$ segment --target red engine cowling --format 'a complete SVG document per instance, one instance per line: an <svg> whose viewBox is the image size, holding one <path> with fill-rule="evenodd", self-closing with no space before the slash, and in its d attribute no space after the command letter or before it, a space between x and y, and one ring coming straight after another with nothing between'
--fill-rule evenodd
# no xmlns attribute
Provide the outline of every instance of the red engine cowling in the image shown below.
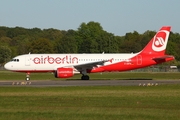
<svg viewBox="0 0 180 120"><path fill-rule="evenodd" d="M73 76L74 75L73 70L72 68L57 68L57 71L55 73L55 77L58 78L68 78Z"/></svg>

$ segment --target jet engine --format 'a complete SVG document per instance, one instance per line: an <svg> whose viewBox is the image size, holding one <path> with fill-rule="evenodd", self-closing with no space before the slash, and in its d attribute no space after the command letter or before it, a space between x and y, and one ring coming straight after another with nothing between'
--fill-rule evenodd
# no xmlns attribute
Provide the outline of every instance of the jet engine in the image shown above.
<svg viewBox="0 0 180 120"><path fill-rule="evenodd" d="M73 70L72 68L57 68L57 70L55 72L55 77L58 78L68 78L73 76L74 75Z"/></svg>

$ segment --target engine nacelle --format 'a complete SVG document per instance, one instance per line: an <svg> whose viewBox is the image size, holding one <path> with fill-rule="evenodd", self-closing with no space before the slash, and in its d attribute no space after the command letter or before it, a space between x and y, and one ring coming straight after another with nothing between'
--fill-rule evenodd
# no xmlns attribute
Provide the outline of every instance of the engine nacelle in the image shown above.
<svg viewBox="0 0 180 120"><path fill-rule="evenodd" d="M74 75L73 70L72 68L57 68L57 69L55 73L55 77L58 78L68 78L73 76Z"/></svg>

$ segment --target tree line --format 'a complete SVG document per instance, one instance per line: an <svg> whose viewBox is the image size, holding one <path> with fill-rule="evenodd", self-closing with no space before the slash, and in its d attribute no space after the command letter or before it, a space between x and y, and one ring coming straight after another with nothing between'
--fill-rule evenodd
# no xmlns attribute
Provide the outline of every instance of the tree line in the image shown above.
<svg viewBox="0 0 180 120"><path fill-rule="evenodd" d="M102 26L97 22L92 21L87 23L81 23L77 30L73 30L71 29L66 31L64 30L60 30L51 28L47 29L34 28L30 29L19 27L12 28L0 26L0 65L8 61L13 57L18 55L32 53L103 53L101 52L108 53L132 53L138 52L143 49L145 45L149 42L151 38L155 35L156 31L152 31L148 30L141 34L136 31L131 32L127 33L123 36L117 36L104 30ZM166 53L169 54L174 55L176 59L173 63L179 65L180 57L179 53L180 49L180 34L171 32L168 44Z"/></svg>

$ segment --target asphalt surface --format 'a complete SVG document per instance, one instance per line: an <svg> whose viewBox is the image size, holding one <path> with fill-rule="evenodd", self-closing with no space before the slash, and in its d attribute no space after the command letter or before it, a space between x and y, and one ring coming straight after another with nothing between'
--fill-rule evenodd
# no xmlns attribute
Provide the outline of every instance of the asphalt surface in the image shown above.
<svg viewBox="0 0 180 120"><path fill-rule="evenodd" d="M29 82L23 81L13 81L15 80L9 81L10 80L6 81L0 81L0 86L24 86L41 87L49 87L72 86L154 86L166 84L180 84L180 80L86 80L88 81L82 80L75 80L57 81L53 81L49 80L49 81L36 80L28 81Z"/></svg>

